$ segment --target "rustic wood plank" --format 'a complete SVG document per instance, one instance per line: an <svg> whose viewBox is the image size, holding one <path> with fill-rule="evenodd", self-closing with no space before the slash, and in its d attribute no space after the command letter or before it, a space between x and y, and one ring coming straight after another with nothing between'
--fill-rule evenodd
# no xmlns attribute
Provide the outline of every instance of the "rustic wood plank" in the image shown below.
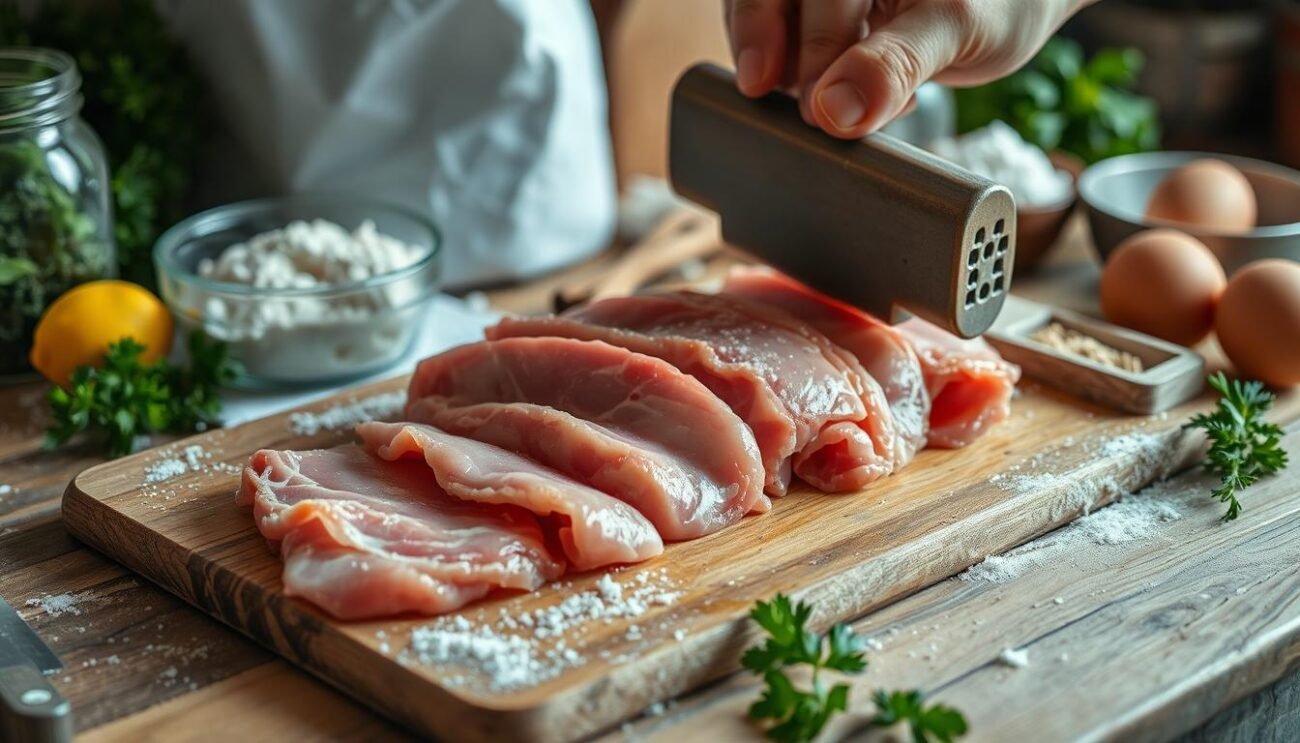
<svg viewBox="0 0 1300 743"><path fill-rule="evenodd" d="M626 620L586 627L587 662L533 688L507 693L454 685L447 680L465 671L400 665L378 650L377 629L403 638L416 622L341 624L278 592L279 563L266 551L247 514L229 504L236 478L192 475L173 484L185 496L165 503L141 490L141 474L159 456L151 451L94 468L76 479L64 499L64 518L72 533L369 704L423 732L481 738L562 739L594 731L735 669L738 651L752 636L745 612L754 599L785 590L818 602L817 623L852 617L951 575L987 554L1012 547L1179 466L1192 449L1176 425L1187 412L1138 420L1089 409L1031 385L1024 387L1012 418L969 449L957 452L925 451L909 469L857 496L828 496L802 491L780 500L772 513L700 540L671 546L664 558L627 570L627 577L665 569L685 594L673 607L655 609L636 622L646 632L630 639ZM297 448L341 441L347 434L295 437L283 415L187 440L200 443L228 464L242 465L253 450L265 446ZM532 594L489 601L464 613L475 618L545 607L574 591L593 588L595 574ZM1108 447L1107 443L1124 434L1144 437L1145 450ZM1280 411L1293 416L1300 405L1290 396ZM1058 476L1054 484L1038 482L1047 473ZM370 391L401 386L399 379ZM601 652L624 663L598 658Z"/></svg>
<svg viewBox="0 0 1300 743"><path fill-rule="evenodd" d="M94 729L79 739L84 743L115 741L163 741L172 742L213 740L216 736L228 740L270 740L359 742L409 740L408 735L337 693L279 661L266 664L151 708L143 713L121 719Z"/></svg>
<svg viewBox="0 0 1300 743"><path fill-rule="evenodd" d="M270 660L268 653L176 599L73 540L57 519L37 526L29 526L0 538L0 596L13 605L60 658L65 668L50 679L72 703L79 731L143 709Z"/></svg>
<svg viewBox="0 0 1300 743"><path fill-rule="evenodd" d="M1214 480L1194 471L1181 475L1169 487L1174 492L1188 492L1185 516L1162 526L1151 538L1113 545L1084 545L1056 552L1008 583L945 581L852 623L856 629L879 644L866 675L854 681L855 714L841 719L828 734L828 740L855 730L863 723L873 688L918 688L964 710L973 726L969 741L1048 740L1166 740L1202 724L1217 711L1300 668L1300 506L1293 469L1259 484L1248 493L1244 515L1232 525L1218 523L1223 507L1207 495ZM644 718L610 736L678 743L723 740L755 733L744 712L760 691L755 679L740 675L672 704L662 716ZM997 661L1003 648L1027 649L1031 665L1015 670ZM1300 451L1300 426L1293 426L1284 444L1291 451Z"/></svg>

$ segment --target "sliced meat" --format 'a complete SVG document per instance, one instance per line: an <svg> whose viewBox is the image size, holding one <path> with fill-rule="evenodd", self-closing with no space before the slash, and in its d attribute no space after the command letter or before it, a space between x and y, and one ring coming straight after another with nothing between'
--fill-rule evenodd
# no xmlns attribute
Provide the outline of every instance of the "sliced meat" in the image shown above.
<svg viewBox="0 0 1300 743"><path fill-rule="evenodd" d="M892 470L892 423L880 389L852 357L813 329L791 317L735 298L677 292L608 299L582 307L561 317L508 319L488 330L489 337L554 336L603 341L664 360L696 378L732 408L754 433L766 471L766 491L776 496L785 493L793 468L813 485L828 491L850 490Z"/></svg>
<svg viewBox="0 0 1300 743"><path fill-rule="evenodd" d="M727 277L723 292L769 306L778 307L815 328L836 344L854 355L864 368L880 385L891 412L896 435L895 466L900 467L909 462L926 442L931 405L920 362L910 344L897 330L869 314L817 292L787 276L765 267L742 267L733 270Z"/></svg>
<svg viewBox="0 0 1300 743"><path fill-rule="evenodd" d="M960 448L972 442L995 424L1005 419L1010 414L1010 400L1020 376L1020 367L1003 360L994 348L981 338L963 340L924 320L913 318L896 326L914 348L921 362L932 402L928 445L943 448Z"/></svg>
<svg viewBox="0 0 1300 743"><path fill-rule="evenodd" d="M736 497L740 486L709 477L699 466L655 443L636 438L629 433L588 421L551 407L526 403L481 403L461 406L444 397L427 397L410 404L407 415L412 421L431 424L446 431L516 452L629 504L645 515L665 540L686 540L706 535L741 519L750 509L765 510L771 505L762 494L748 508ZM700 452L682 452L697 460Z"/></svg>
<svg viewBox="0 0 1300 743"><path fill-rule="evenodd" d="M256 524L265 538L278 545L285 564L283 579L286 595L303 597L338 618L356 619L405 613L438 614L452 611L496 588L532 590L562 574L565 565L548 551L540 524L534 514L517 507L486 506L449 497L428 474L428 467L418 462L386 463L351 445L334 449L298 452L266 450L257 452L245 470L237 501L253 507Z"/></svg>
<svg viewBox="0 0 1300 743"><path fill-rule="evenodd" d="M644 355L661 359L700 382L730 408L750 430L760 452L766 492L773 495L785 494L791 475L790 461L797 448L795 421L774 389L748 363L729 363L706 342L687 337L666 338L589 323L575 317L545 317L541 318L509 318L486 330L488 338L498 340L524 337L556 337L589 341L600 341Z"/></svg>
<svg viewBox="0 0 1300 743"><path fill-rule="evenodd" d="M553 517L559 522L555 530L569 562L580 571L616 564L640 562L663 552L663 541L649 521L631 506L517 454L492 445L454 435L425 424L369 422L357 425L356 431L367 450L388 461L423 460L433 480L450 495L468 501L521 507L541 517Z"/></svg>
<svg viewBox="0 0 1300 743"><path fill-rule="evenodd" d="M767 511L771 504L763 493L764 471L755 439L743 422L702 384L661 360L602 343L560 338L515 338L467 345L430 358L418 365L409 389L408 418L517 452L638 508L668 540L695 538L737 521L747 513Z"/></svg>

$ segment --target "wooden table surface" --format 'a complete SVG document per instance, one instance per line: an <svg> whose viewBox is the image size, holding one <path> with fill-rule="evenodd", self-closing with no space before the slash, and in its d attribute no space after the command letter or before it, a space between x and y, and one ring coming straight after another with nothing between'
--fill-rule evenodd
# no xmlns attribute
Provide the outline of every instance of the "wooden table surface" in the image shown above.
<svg viewBox="0 0 1300 743"><path fill-rule="evenodd" d="M1056 532L1030 545L1024 573L1009 583L947 580L857 621L857 627L874 639L870 668L854 698L865 699L867 686L920 688L965 711L973 725L970 740L1169 739L1188 734L1188 740L1300 740L1300 684L1292 674L1300 662L1300 479L1292 470L1251 490L1242 519L1229 526L1218 525L1219 505L1198 494L1209 482L1193 471L1164 486L1182 505L1181 517L1158 525L1150 537L1106 545ZM403 732L171 596L69 538L60 523L59 498L72 475L100 459L87 447L42 452L39 439L46 420L43 386L32 382L0 389L0 546L0 596L12 603L62 659L66 669L51 680L72 702L80 736L87 740L369 740L405 738ZM742 715L757 690L751 678L737 676L688 696L609 733L610 737L713 741L756 735ZM1085 311L1094 310L1095 269L1081 223L1073 223L1052 262L1016 283L1019 292ZM542 310L558 277L490 295L497 306L516 311ZM1002 648L1026 649L1030 665L1014 669L996 661ZM846 716L833 730L850 736L860 731L861 718ZM599 271L608 261L602 258L569 272L569 276ZM1300 455L1300 427L1291 428L1285 445Z"/></svg>

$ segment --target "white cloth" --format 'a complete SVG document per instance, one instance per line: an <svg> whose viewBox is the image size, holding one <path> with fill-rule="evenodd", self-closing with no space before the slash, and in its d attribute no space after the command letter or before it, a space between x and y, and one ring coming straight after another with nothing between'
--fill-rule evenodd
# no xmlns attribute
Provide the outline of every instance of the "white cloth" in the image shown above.
<svg viewBox="0 0 1300 743"><path fill-rule="evenodd" d="M411 372L418 360L456 346L483 339L483 329L500 319L500 313L476 307L471 303L444 295L437 295L433 300L422 329L406 356L392 367L348 386L354 387ZM266 392L255 391L223 390L221 419L225 425L230 426L271 415L345 390L334 388L319 388L308 391Z"/></svg>
<svg viewBox="0 0 1300 743"><path fill-rule="evenodd" d="M522 277L559 267L592 253L607 242L614 226L616 200L601 57L589 4L581 0L155 0L211 85L213 110L225 126L232 150L221 157L229 194L244 196L307 191L343 192L387 199L423 210L439 224L445 239L444 281L449 285Z"/></svg>

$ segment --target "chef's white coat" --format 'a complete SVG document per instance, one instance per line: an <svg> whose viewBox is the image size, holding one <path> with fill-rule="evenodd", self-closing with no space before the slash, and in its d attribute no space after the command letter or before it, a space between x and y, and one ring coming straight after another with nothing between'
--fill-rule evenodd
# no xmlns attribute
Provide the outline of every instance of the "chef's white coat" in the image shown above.
<svg viewBox="0 0 1300 743"><path fill-rule="evenodd" d="M613 228L616 199L599 44L587 0L157 0L160 8L209 81L227 146L219 160L227 193L242 195L312 191L344 192L384 198L423 210L439 224L445 237L445 280L454 285L520 277L556 268L604 246Z"/></svg>

